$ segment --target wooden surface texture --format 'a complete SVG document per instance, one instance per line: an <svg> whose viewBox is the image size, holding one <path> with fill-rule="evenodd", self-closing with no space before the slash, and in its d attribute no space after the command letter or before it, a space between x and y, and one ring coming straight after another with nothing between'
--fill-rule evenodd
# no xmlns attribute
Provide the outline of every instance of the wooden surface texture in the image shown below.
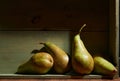
<svg viewBox="0 0 120 81"><path fill-rule="evenodd" d="M0 79L0 81L120 81L120 78L116 78L118 79Z"/></svg>

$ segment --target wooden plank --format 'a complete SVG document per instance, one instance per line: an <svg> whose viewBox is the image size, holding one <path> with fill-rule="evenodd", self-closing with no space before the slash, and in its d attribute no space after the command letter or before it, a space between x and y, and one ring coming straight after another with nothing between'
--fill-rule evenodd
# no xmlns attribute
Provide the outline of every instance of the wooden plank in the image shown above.
<svg viewBox="0 0 120 81"><path fill-rule="evenodd" d="M111 76L97 75L93 74L85 75L80 75L76 74L76 75L71 74L73 75L67 74L66 75L60 74L51 74L37 75L29 75L15 74L1 74L0 77L1 80L3 78L14 79L12 78L17 79L21 79L19 78L26 79L34 79L32 78L37 79L117 79Z"/></svg>
<svg viewBox="0 0 120 81"><path fill-rule="evenodd" d="M119 49L119 18L118 20L119 16L119 0L111 0L110 3L110 19L109 24L110 22L109 35L109 46L110 44L109 49L110 55L113 59L115 65L119 66L119 61L118 56L119 58L119 51L118 53Z"/></svg>
<svg viewBox="0 0 120 81"><path fill-rule="evenodd" d="M24 79L20 78L22 79L0 79L0 81L9 81L7 80L12 81L120 81L120 78L111 80L109 79Z"/></svg>
<svg viewBox="0 0 120 81"><path fill-rule="evenodd" d="M0 26L1 24L0 30L78 30L82 24L83 25L85 22L88 26L88 28L86 28L86 31L108 31L108 13L108 0L99 0L101 1L91 0L93 1L85 0L64 0L54 1L56 0L46 1L46 2L43 0L30 0L22 1L24 0L19 1L11 0L12 1L5 0L4 1L0 1L0 7L1 11L0 16Z"/></svg>

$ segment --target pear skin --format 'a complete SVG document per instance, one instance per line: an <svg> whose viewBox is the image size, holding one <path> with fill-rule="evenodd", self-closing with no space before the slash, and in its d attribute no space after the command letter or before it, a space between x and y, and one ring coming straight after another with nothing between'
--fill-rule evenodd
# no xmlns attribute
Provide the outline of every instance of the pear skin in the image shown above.
<svg viewBox="0 0 120 81"><path fill-rule="evenodd" d="M65 73L69 70L70 66L69 59L70 61L68 54L62 49L53 43L51 42L44 42L46 43L42 43L40 44L44 44L44 45L48 51L49 51L52 56L54 60L54 66L53 66L55 71L57 72L55 73L61 73L59 74L64 73Z"/></svg>
<svg viewBox="0 0 120 81"><path fill-rule="evenodd" d="M18 68L16 73L21 74L44 74L48 72L52 67L54 62L52 56L50 54L43 52L39 52L41 53L37 53L32 56L28 61L23 64L21 64Z"/></svg>
<svg viewBox="0 0 120 81"><path fill-rule="evenodd" d="M93 71L94 65L93 57L91 55L87 50L85 46L80 37L80 34L76 34L73 41L74 41L73 44L73 48L72 53L73 51L72 58L72 64L73 70L77 73L84 75L85 74L89 74ZM85 26L84 24L82 28L81 26L80 32L84 26Z"/></svg>
<svg viewBox="0 0 120 81"><path fill-rule="evenodd" d="M113 64L107 60L100 56L95 56L94 59L94 63L95 63L94 67L94 71L92 72L99 74L112 76L116 74L117 72L117 70Z"/></svg>

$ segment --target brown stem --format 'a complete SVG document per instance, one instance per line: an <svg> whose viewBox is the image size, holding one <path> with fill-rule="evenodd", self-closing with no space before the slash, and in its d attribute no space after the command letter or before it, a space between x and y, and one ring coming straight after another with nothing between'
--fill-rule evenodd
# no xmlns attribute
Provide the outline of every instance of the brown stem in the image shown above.
<svg viewBox="0 0 120 81"><path fill-rule="evenodd" d="M81 28L80 27L79 34L80 34L82 30L86 25L85 23Z"/></svg>
<svg viewBox="0 0 120 81"><path fill-rule="evenodd" d="M46 44L42 42L40 43L38 44Z"/></svg>

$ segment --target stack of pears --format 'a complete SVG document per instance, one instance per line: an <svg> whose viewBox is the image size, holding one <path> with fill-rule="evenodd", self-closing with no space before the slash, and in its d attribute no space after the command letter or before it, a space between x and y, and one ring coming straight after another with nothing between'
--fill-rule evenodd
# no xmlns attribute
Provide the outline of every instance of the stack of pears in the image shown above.
<svg viewBox="0 0 120 81"><path fill-rule="evenodd" d="M102 57L100 56L94 56L94 57L89 53L80 37L81 30L87 25L85 23L81 28L79 32L79 33L74 36L71 59L70 60L70 56L62 49L53 43L51 42L39 43L41 44L45 45L44 46L41 50L36 52L26 63L20 65L17 70L17 73L28 74L45 74L49 72L52 69L57 73L61 74L69 72L71 69L71 65L74 72L75 72L79 74L84 75L92 73L106 75L112 75L112 76L116 74L117 72L117 70L114 65Z"/></svg>
<svg viewBox="0 0 120 81"><path fill-rule="evenodd" d="M68 72L68 71L70 68L70 59L67 53L62 49L53 43L51 42L47 42L43 43L39 43L44 45L44 46L42 49L38 50L34 50L33 53L35 53L27 62L19 66L16 73L23 74L44 74L48 73L51 69L52 67L55 71L55 73L63 74L64 73Z"/></svg>

